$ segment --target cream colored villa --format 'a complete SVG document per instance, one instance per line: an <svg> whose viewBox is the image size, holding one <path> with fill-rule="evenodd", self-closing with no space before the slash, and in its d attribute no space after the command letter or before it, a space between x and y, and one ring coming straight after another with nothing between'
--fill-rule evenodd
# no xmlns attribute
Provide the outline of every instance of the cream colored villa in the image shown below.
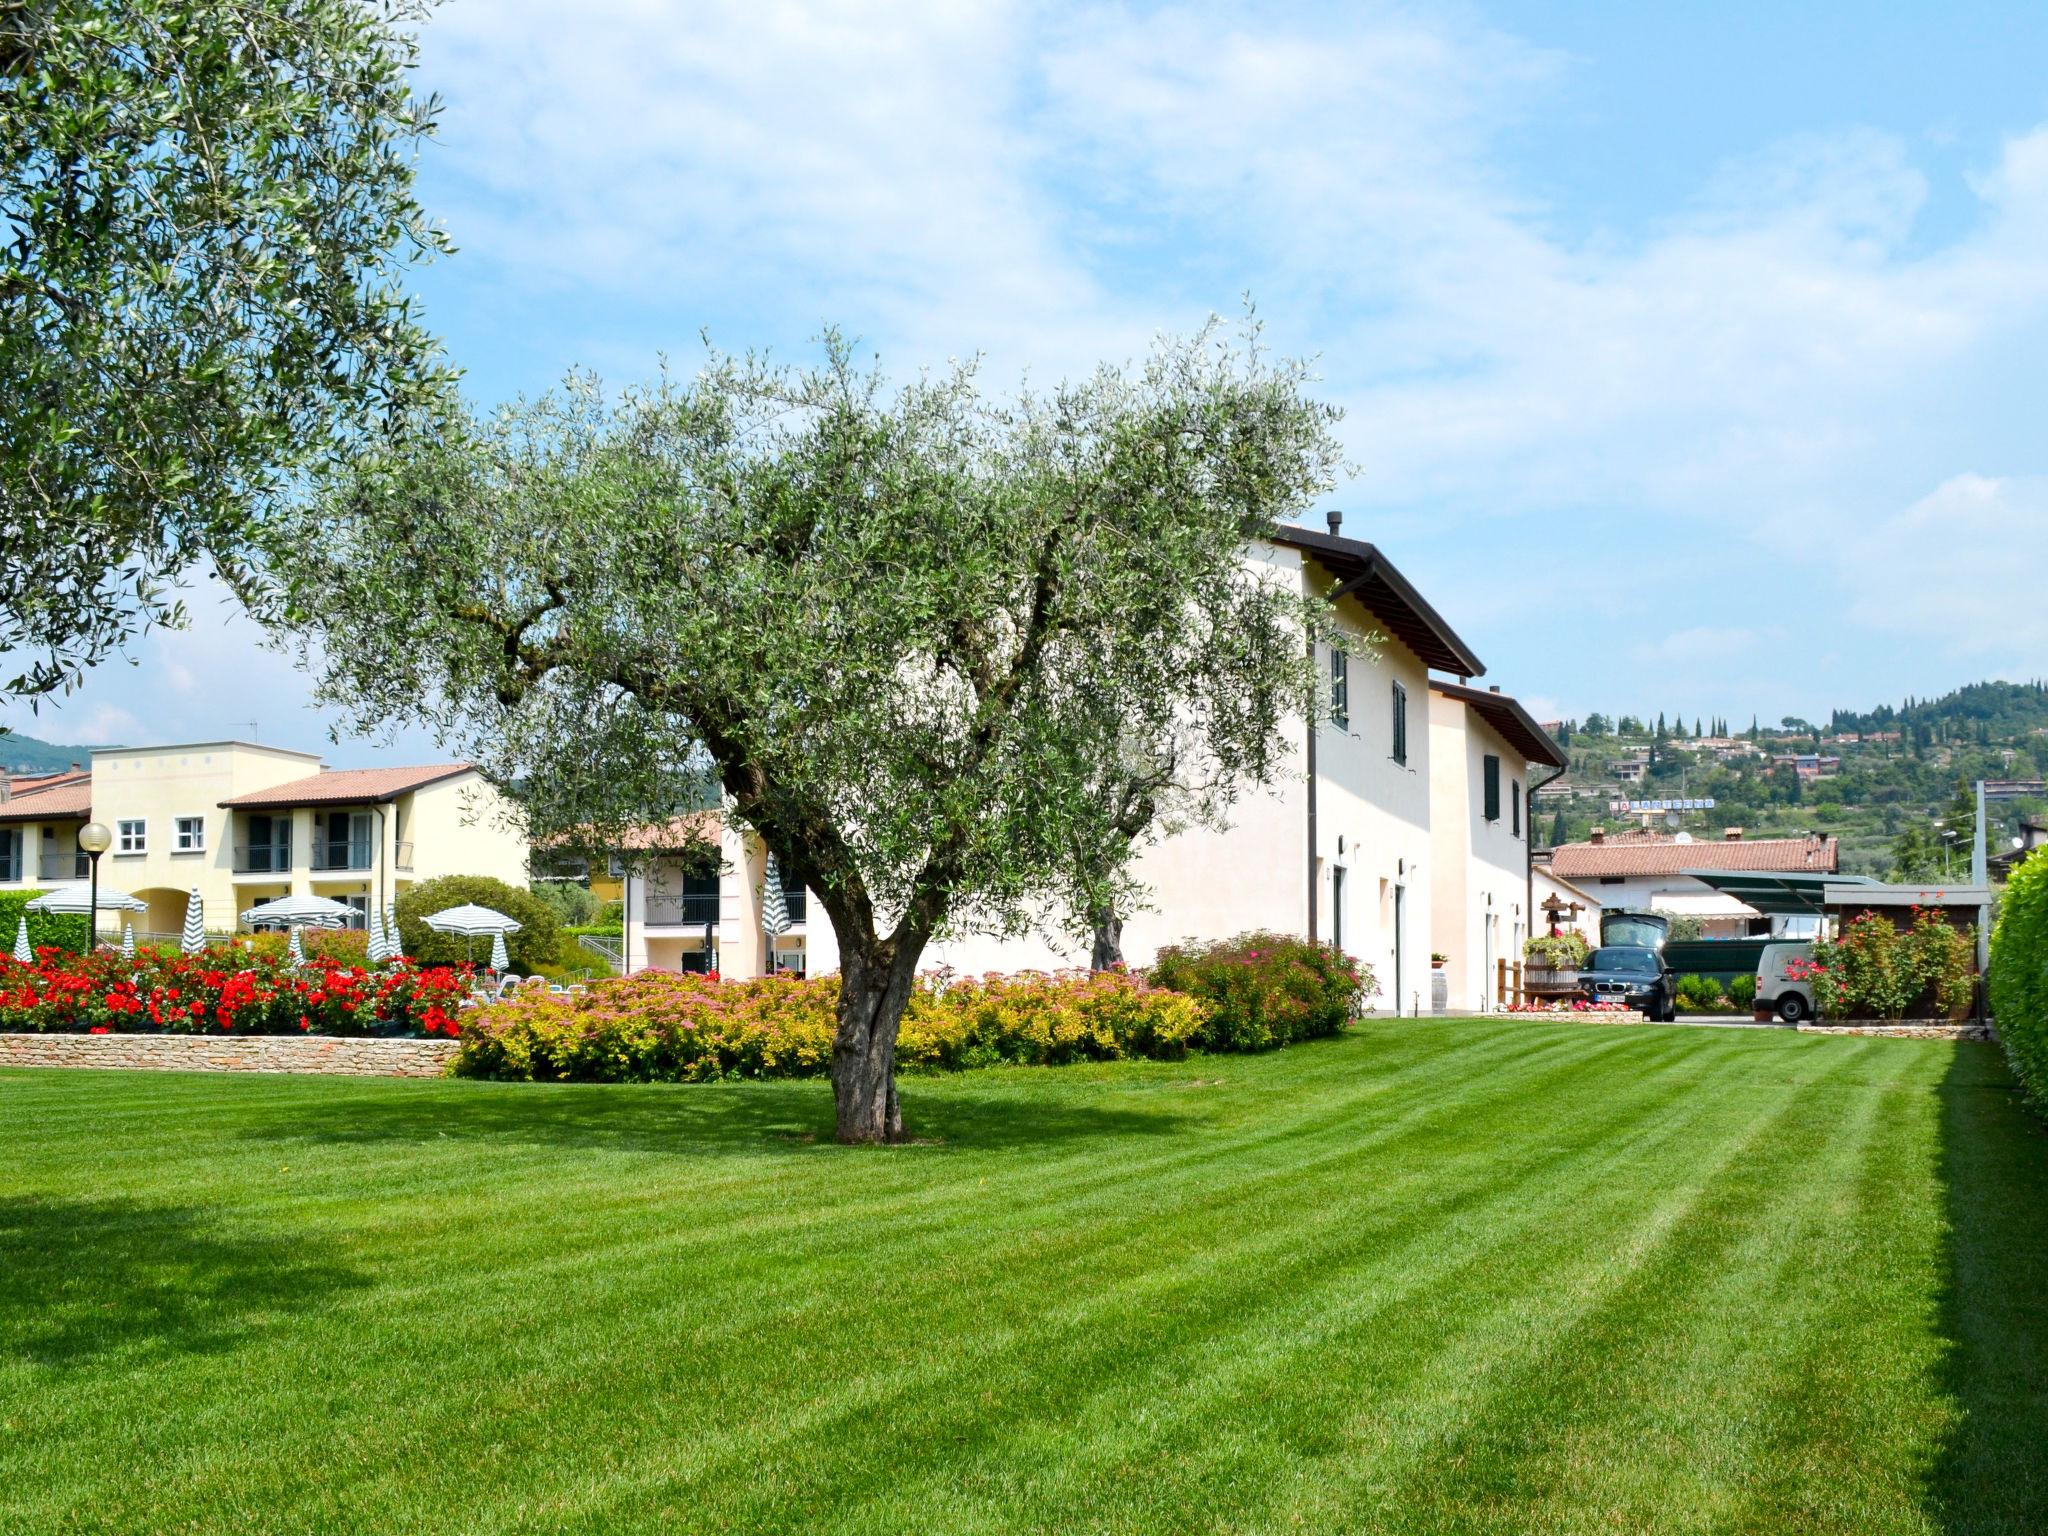
<svg viewBox="0 0 2048 1536"><path fill-rule="evenodd" d="M89 819L104 823L115 839L100 863L101 883L146 901L148 910L132 919L138 931L174 936L183 924L189 890L201 891L209 930L230 931L242 911L283 894L324 894L364 914L422 880L449 874L483 874L524 885L527 877L528 842L508 824L504 799L467 763L329 771L314 754L242 741L94 750L88 768L40 780L10 781L0 805L0 889L47 886L86 878L87 861L77 850L77 832Z"/></svg>
<svg viewBox="0 0 2048 1536"><path fill-rule="evenodd" d="M1432 840L1437 876L1433 885L1432 933L1435 951L1443 955L1444 1007L1451 1012L1487 1011L1500 996L1501 963L1517 965L1543 896L1534 892L1530 857L1530 770L1562 771L1568 758L1517 701L1494 690L1436 681L1429 692L1432 751Z"/></svg>
<svg viewBox="0 0 2048 1536"><path fill-rule="evenodd" d="M1339 626L1360 638L1376 632L1383 641L1371 662L1327 653L1332 708L1312 726L1297 720L1293 768L1272 788L1241 799L1226 830L1183 833L1146 851L1138 867L1154 908L1129 915L1123 936L1127 960L1140 965L1176 939L1220 939L1255 927L1311 935L1333 942L1373 967L1382 989L1376 1008L1423 1013L1432 1007L1431 952L1445 952L1458 1008L1484 1008L1492 994L1482 983L1492 959L1516 959L1529 928L1529 773L1562 763L1556 747L1513 698L1466 684L1486 670L1475 654L1374 545L1342 536L1333 517L1329 533L1289 527L1246 557L1334 603ZM719 841L724 871L691 874L680 859L654 858L627 882L627 959L634 968L717 969L729 977L754 976L773 964L819 972L837 966L832 932L814 898L799 889L784 893L792 926L772 941L761 926L765 857L759 843L712 818L696 830ZM933 944L927 963L966 973L1085 965L1088 945L1077 937L1050 935L1022 940L962 936Z"/></svg>

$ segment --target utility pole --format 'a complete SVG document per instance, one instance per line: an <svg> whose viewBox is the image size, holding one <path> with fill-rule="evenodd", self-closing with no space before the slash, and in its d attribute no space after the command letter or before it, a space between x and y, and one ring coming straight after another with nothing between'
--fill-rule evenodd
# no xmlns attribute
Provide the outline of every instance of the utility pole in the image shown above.
<svg viewBox="0 0 2048 1536"><path fill-rule="evenodd" d="M1972 851L1971 872L1972 884L1980 889L1988 887L1988 860L1985 780L1979 779L1975 785L1975 832ZM1978 975L1978 1022L1984 1022L1988 989L1988 927L1991 909L1988 902L1979 905L1976 940L1976 963Z"/></svg>

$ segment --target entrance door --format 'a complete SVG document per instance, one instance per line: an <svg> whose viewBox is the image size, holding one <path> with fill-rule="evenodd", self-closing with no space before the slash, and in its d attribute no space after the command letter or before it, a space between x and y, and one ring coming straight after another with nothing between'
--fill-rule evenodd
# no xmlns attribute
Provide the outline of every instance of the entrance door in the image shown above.
<svg viewBox="0 0 2048 1536"><path fill-rule="evenodd" d="M1479 1011L1491 1011L1491 990L1497 970L1497 957L1498 915L1489 912L1484 919L1484 959L1481 980L1481 996L1479 1000Z"/></svg>

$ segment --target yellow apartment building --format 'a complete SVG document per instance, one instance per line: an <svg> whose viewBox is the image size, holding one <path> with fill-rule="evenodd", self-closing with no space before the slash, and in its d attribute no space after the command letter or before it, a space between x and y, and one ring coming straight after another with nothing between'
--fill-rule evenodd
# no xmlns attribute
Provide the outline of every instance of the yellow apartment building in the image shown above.
<svg viewBox="0 0 2048 1536"><path fill-rule="evenodd" d="M363 917L420 881L450 874L481 874L524 885L529 847L507 801L468 763L333 770L315 754L239 741L218 742L94 750L88 768L35 780L8 780L0 790L0 889L45 888L86 878L89 864L77 848L77 832L89 820L99 820L114 836L98 870L102 884L148 903L132 920L138 932L174 937L182 927L189 891L200 890L209 931L232 931L242 910L286 894L316 894L342 901ZM101 926L114 930L121 919L108 915Z"/></svg>

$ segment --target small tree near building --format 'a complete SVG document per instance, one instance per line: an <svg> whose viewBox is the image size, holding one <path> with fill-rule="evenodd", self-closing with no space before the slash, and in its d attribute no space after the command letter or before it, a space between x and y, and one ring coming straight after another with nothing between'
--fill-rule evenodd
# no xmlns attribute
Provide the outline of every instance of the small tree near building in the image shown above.
<svg viewBox="0 0 2048 1536"><path fill-rule="evenodd" d="M280 606L293 637L324 642L323 695L365 725L420 718L519 791L537 836L564 829L600 846L650 819L690 808L706 771L718 780L729 817L759 834L787 874L815 891L838 942L842 973L832 1071L840 1139L884 1143L905 1135L893 1068L897 1028L927 944L944 930L1011 932L1070 916L1078 869L1122 869L1132 821L1115 817L1114 766L1171 744L1160 803L1213 781L1270 782L1293 762L1283 724L1319 707L1313 647L1327 635L1326 605L1286 562L1253 559L1246 546L1325 491L1338 461L1331 410L1306 398L1304 371L1209 332L1127 369L1006 405L984 398L970 369L954 369L891 392L834 337L822 365L798 370L714 355L690 383L668 380L609 404L589 381L489 419L410 422L306 510L296 531L305 558L277 568Z"/></svg>

